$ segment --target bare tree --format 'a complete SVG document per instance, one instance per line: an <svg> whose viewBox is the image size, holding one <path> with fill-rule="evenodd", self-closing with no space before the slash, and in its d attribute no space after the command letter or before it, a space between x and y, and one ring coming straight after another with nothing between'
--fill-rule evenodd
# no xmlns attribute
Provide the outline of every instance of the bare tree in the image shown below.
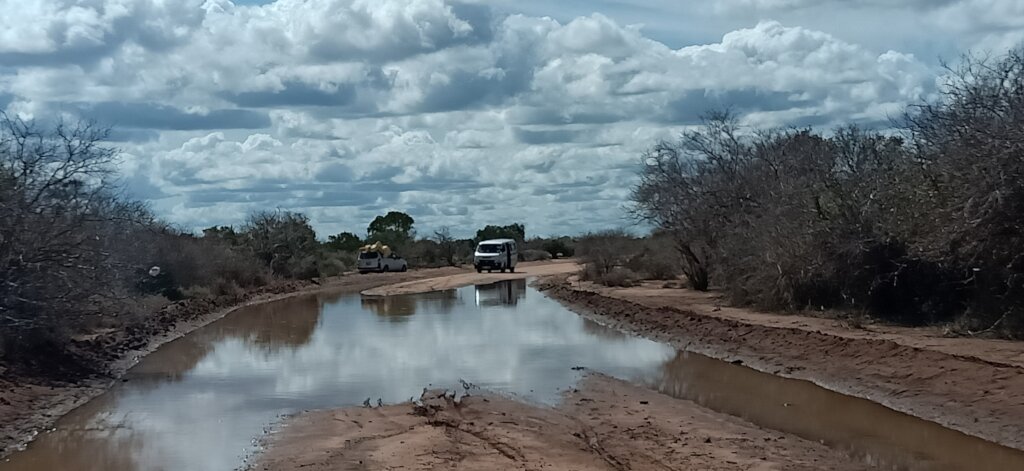
<svg viewBox="0 0 1024 471"><path fill-rule="evenodd" d="M0 113L0 330L23 332L9 337L25 339L56 332L105 307L105 300L124 296L125 283L134 273L131 263L119 255L139 245L133 234L153 222L145 205L119 197L112 176L112 165L116 162L117 150L103 145L109 131L88 121L68 125L60 122L50 129L42 129L34 123Z"/></svg>
<svg viewBox="0 0 1024 471"><path fill-rule="evenodd" d="M728 111L710 113L704 120L704 129L683 134L679 145L663 141L642 156L640 178L631 195L634 215L668 231L672 236L683 261L682 269L693 289L704 291L710 286L709 268L716 249L715 227L732 216L733 206L736 201L743 202L744 198L732 198L721 190L742 185L740 171L743 159L750 154L749 147L740 137L737 121Z"/></svg>
<svg viewBox="0 0 1024 471"><path fill-rule="evenodd" d="M682 269L695 289L707 289L709 280L714 277L735 302L790 309L828 305L866 306L881 295L886 301L877 305L881 311L916 309L893 301L901 298L892 294L915 278L911 267L922 267L909 258L903 225L907 208L908 157L901 140L849 127L838 129L830 138L806 129L742 130L727 113L713 114L701 128L685 133L678 143L660 143L644 155L639 182L633 190L632 199L637 216L651 222L674 239L684 262Z"/></svg>
<svg viewBox="0 0 1024 471"><path fill-rule="evenodd" d="M455 258L458 252L458 245L456 240L451 234L450 228L447 226L443 226L434 232L432 240L437 243L441 253L441 255L448 265L453 266L457 265Z"/></svg>
<svg viewBox="0 0 1024 471"><path fill-rule="evenodd" d="M958 66L948 67L941 99L913 107L906 114L906 126L918 168L919 182L911 199L920 216L911 219L919 249L929 257L946 265L962 267L963 275L962 285L970 287L973 293L972 309L982 329L1005 328L1024 332L1024 225L1024 151L1024 47L1018 47L999 57L965 56Z"/></svg>
<svg viewBox="0 0 1024 471"><path fill-rule="evenodd" d="M582 259L590 272L590 277L599 280L610 273L615 269L624 265L629 258L640 251L635 245L636 239L625 231L620 229L589 233L581 237L577 244L577 253Z"/></svg>

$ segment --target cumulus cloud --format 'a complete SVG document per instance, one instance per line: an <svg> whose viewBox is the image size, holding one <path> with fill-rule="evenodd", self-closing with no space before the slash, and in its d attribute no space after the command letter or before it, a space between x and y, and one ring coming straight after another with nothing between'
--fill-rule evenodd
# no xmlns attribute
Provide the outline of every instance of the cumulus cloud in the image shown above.
<svg viewBox="0 0 1024 471"><path fill-rule="evenodd" d="M916 23L934 30L927 34L919 34L919 40L923 41L940 36L939 41L949 40L943 35L955 35L961 49L999 51L1019 45L1024 37L1020 31L1024 26L1024 4L1018 0L726 0L715 3L715 11L720 15L740 15L751 12L770 15L775 17L816 13L820 16L837 18L843 21L872 19L873 23L855 26L863 30L862 34L886 36L892 35L884 18L895 17L900 20L891 26L907 29L917 29Z"/></svg>
<svg viewBox="0 0 1024 471"><path fill-rule="evenodd" d="M189 112L165 105L148 103L99 102L78 105L78 113L119 129L136 128L173 130L234 129L258 129L270 126L270 117L264 113L241 109L220 109Z"/></svg>
<svg viewBox="0 0 1024 471"><path fill-rule="evenodd" d="M151 50L162 50L185 41L201 17L201 0L181 0L169 2L157 0L39 0L35 1L1 0L0 8L7 13L0 18L0 63L21 65L88 64L107 56L129 40Z"/></svg>
<svg viewBox="0 0 1024 471"><path fill-rule="evenodd" d="M67 113L116 125L114 137L135 163L125 168L128 186L174 222L192 227L241 221L249 210L273 206L306 211L322 231L358 230L380 210L407 210L427 227L450 225L466 235L482 224L524 221L533 233L572 232L621 224L621 204L632 181L636 155L657 139L670 139L710 108L733 107L749 125L832 125L839 122L884 123L889 115L934 92L936 64L897 43L880 49L795 21L753 20L700 41L675 46L652 38L645 27L616 20L623 7L603 13L554 18L534 14L529 0L517 14L514 3L437 0L279 0L256 6L221 0L38 0L18 3L19 14L0 18L0 109L28 118ZM933 24L975 43L1006 44L1023 30L1018 1L970 0L897 4L880 0L820 2L797 0L733 0L723 8L779 14L795 10L871 8L917 10ZM657 24L660 5L647 3L641 11ZM693 9L694 18L708 18L727 10ZM5 11L15 11L11 1L0 0Z"/></svg>

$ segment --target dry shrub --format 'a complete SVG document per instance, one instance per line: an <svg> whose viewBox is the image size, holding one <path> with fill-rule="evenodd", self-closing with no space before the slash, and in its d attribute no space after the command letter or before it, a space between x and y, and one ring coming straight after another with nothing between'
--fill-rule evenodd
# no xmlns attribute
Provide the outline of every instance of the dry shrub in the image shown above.
<svg viewBox="0 0 1024 471"><path fill-rule="evenodd" d="M117 161L117 151L107 146L109 131L87 122L68 124L61 122L47 129L0 112L0 338L0 363L18 369L59 376L66 371L72 375L76 362L68 348L68 337L86 328L93 317L121 310L121 300L127 296L134 276L133 256L146 241L142 229L154 224L154 219L144 204L121 197L113 177Z"/></svg>
<svg viewBox="0 0 1024 471"><path fill-rule="evenodd" d="M301 280L310 280L321 275L319 265L320 260L318 254L311 254L302 256L294 256L280 262L274 268L275 273L287 273L289 278Z"/></svg>
<svg viewBox="0 0 1024 471"><path fill-rule="evenodd" d="M580 238L577 244L577 253L590 270L594 271L594 278L601 278L614 268L623 265L641 249L637 243L637 239L622 230L607 230L599 232L586 234Z"/></svg>
<svg viewBox="0 0 1024 471"><path fill-rule="evenodd" d="M526 250L541 250L547 252L552 258L556 258L570 257L574 256L575 250L575 241L569 237L545 238L536 237L525 241L524 246Z"/></svg>
<svg viewBox="0 0 1024 471"><path fill-rule="evenodd" d="M172 286L181 290L186 290L196 287L207 287L212 289L216 295L222 294L215 288L227 282L244 289L266 285L273 279L270 271L244 249L231 246L221 240L206 238L197 238L187 234L171 234L163 235L157 239L154 256L151 263L161 268L162 274L167 276Z"/></svg>
<svg viewBox="0 0 1024 471"><path fill-rule="evenodd" d="M355 268L356 263L354 255L336 252L325 251L319 265L319 277L330 277L339 276L350 270Z"/></svg>
<svg viewBox="0 0 1024 471"><path fill-rule="evenodd" d="M222 296L236 299L244 297L247 291L234 280L230 279L218 279L210 288L212 292L215 296Z"/></svg>
<svg viewBox="0 0 1024 471"><path fill-rule="evenodd" d="M652 257L649 261L643 265L643 269L639 272L644 279L664 281L678 279L681 273L678 264L668 257Z"/></svg>
<svg viewBox="0 0 1024 471"><path fill-rule="evenodd" d="M403 254L411 267L422 268L436 268L448 265L447 254L441 245L436 241L429 239L421 239L406 243L407 247Z"/></svg>
<svg viewBox="0 0 1024 471"><path fill-rule="evenodd" d="M584 266L580 274L580 278L585 281L590 281L602 285L612 287L632 287L637 285L640 278L637 274L628 268L620 267L614 267L606 272L600 270L596 265L589 264Z"/></svg>
<svg viewBox="0 0 1024 471"><path fill-rule="evenodd" d="M192 299L209 299L215 297L214 290L209 286L192 286L182 290L182 294L187 298Z"/></svg>
<svg viewBox="0 0 1024 471"><path fill-rule="evenodd" d="M999 58L965 57L961 66L948 70L938 99L908 109L903 137L845 126L826 133L811 129L748 129L729 113L712 113L701 128L686 132L677 143L660 143L644 155L639 182L631 195L637 214L671 237L682 258L682 271L699 289L714 280L734 302L774 309L819 308L864 311L885 320L917 325L958 320L976 331L1024 336L1024 225L1024 162L1021 158L1024 124L1024 48L1018 48ZM638 261L628 265L638 271L646 265Z"/></svg>
<svg viewBox="0 0 1024 471"><path fill-rule="evenodd" d="M664 281L669 280L677 280L682 273L681 266L681 260L677 251L669 239L660 234L655 234L639 241L640 252L630 256L625 266L634 272L643 279Z"/></svg>
<svg viewBox="0 0 1024 471"><path fill-rule="evenodd" d="M552 259L552 255L546 251L542 250L525 250L521 252L521 258L525 261L531 262L534 261L544 261Z"/></svg>
<svg viewBox="0 0 1024 471"><path fill-rule="evenodd" d="M611 270L596 281L606 286L613 287L632 287L637 285L639 277L635 272L627 268L617 267Z"/></svg>

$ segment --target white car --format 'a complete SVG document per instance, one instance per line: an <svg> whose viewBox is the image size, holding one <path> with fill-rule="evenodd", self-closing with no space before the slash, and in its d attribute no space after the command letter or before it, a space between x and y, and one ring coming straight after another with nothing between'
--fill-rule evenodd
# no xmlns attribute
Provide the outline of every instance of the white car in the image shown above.
<svg viewBox="0 0 1024 471"><path fill-rule="evenodd" d="M357 265L358 271L363 274L371 272L404 272L408 270L408 264L405 259L393 253L387 256L379 252L360 252Z"/></svg>

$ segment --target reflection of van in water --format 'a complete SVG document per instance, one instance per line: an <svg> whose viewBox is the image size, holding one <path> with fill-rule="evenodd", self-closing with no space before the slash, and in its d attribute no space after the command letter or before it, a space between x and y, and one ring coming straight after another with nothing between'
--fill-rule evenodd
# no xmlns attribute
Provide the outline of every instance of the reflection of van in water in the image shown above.
<svg viewBox="0 0 1024 471"><path fill-rule="evenodd" d="M507 270L514 273L518 257L518 251L515 240L511 239L495 239L483 241L479 243L474 254L474 266L477 272L499 270L504 273Z"/></svg>
<svg viewBox="0 0 1024 471"><path fill-rule="evenodd" d="M504 281L489 285L480 285L476 286L475 291L476 302L477 306L513 306L517 305L519 300L525 298L526 294L526 279L517 280Z"/></svg>

